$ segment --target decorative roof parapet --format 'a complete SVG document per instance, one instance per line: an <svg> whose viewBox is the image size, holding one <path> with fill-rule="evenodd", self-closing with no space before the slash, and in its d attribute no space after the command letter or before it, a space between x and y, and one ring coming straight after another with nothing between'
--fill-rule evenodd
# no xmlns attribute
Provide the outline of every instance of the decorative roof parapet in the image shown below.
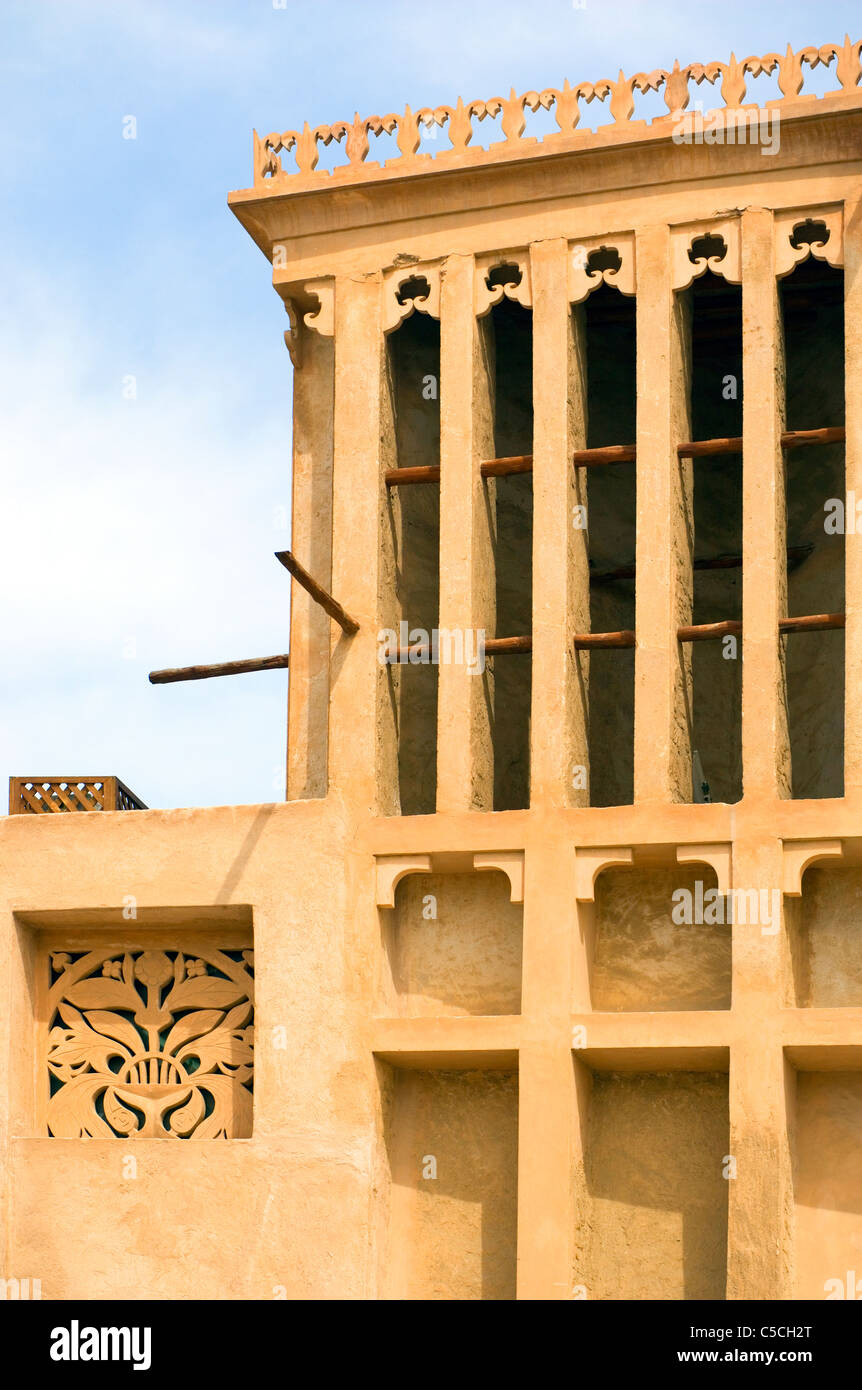
<svg viewBox="0 0 862 1390"><path fill-rule="evenodd" d="M613 124L602 129L622 134L646 123L632 120L635 108L635 92L662 91L668 114L654 119L664 122L687 109L691 95L689 84L718 83L724 109L740 109L745 102L747 79L778 71L777 83L783 97L767 104L770 108L799 99L806 81L803 69L834 64L838 86L821 100L854 94L862 76L862 41L846 37L842 45L810 46L738 60L732 53L729 62L693 63L626 77L621 69L616 80L605 79L536 91L464 103L459 96L455 106L422 107L414 113L408 104L403 115L372 116L318 126L260 136L254 131L254 187L260 189L317 185L323 181L378 173L384 166L368 159L372 137L394 133L399 154L385 161L385 167L400 173L416 173L469 157L470 163L489 157L482 147L467 151L475 131L473 122L500 116L503 139L494 146L500 152L516 155L539 139L525 134L528 112L552 111L559 130L545 135L540 144L549 147L574 135L582 113L578 102L607 101ZM346 162L330 171L317 169L321 146L333 144L343 144ZM423 130L432 131L435 126L445 130L451 145L434 154L419 151ZM599 132L578 131L578 144L601 143ZM297 169L284 168L281 154L292 154ZM800 99L814 99L807 92Z"/></svg>

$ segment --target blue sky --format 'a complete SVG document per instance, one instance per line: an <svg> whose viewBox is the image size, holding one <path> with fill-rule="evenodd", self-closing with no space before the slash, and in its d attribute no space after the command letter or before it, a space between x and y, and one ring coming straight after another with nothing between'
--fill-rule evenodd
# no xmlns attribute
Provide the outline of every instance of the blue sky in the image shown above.
<svg viewBox="0 0 862 1390"><path fill-rule="evenodd" d="M251 134L387 111L480 97L670 65L835 41L859 27L859 1L807 4L784 0L692 6L679 0L528 0L374 0L5 0L0 28L0 147L4 195L0 292L0 444L3 661L0 672L0 789L9 775L117 773L152 807L273 801L284 795L286 672L164 687L149 686L149 669L287 651L288 580L271 553L289 544L291 368L281 339L286 320L262 256L226 208L227 191L251 184ZM122 138L127 116L137 120L137 139Z"/></svg>

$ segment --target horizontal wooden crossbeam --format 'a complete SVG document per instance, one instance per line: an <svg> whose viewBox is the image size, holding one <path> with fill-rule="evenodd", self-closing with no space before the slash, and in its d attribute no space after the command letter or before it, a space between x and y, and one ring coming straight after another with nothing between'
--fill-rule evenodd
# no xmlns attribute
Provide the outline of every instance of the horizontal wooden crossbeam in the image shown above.
<svg viewBox="0 0 862 1390"><path fill-rule="evenodd" d="M845 427L828 427L819 429L800 431L784 431L781 436L781 447L790 450L802 447L845 442ZM699 457L732 453L741 453L743 449L743 437L727 437L681 444L677 451L679 457Z"/></svg>
<svg viewBox="0 0 862 1390"><path fill-rule="evenodd" d="M636 445L603 446L575 451L571 459L575 466L597 466L636 461ZM740 453L743 449L743 438L739 436L686 442L678 446L677 453L680 458L695 458ZM845 442L845 427L826 427L812 430L785 431L781 436L781 447L789 450L807 446L822 445ZM384 474L387 487L440 482L440 465L428 465L390 469ZM528 454L484 461L479 465L482 478L508 476L533 471L533 455Z"/></svg>
<svg viewBox="0 0 862 1390"><path fill-rule="evenodd" d="M161 684L203 679L269 670L286 669L289 665L289 654L282 654L267 657L233 661L224 663L157 670L149 673L149 681L153 684Z"/></svg>
<svg viewBox="0 0 862 1390"><path fill-rule="evenodd" d="M578 634L573 639L573 646L575 650L630 648L636 647L636 639L635 632L630 630L622 630L613 632Z"/></svg>
<svg viewBox="0 0 862 1390"><path fill-rule="evenodd" d="M439 483L441 474L440 465L425 465L421 466L404 467L386 470L384 475L386 487L403 486L413 484Z"/></svg>
<svg viewBox="0 0 862 1390"><path fill-rule="evenodd" d="M778 623L779 633L786 634L792 633L841 629L846 626L846 618L844 613L833 613L781 618ZM739 636L742 632L742 622L737 620L726 620L713 623L678 627L677 636L680 642L690 642L719 639L727 635Z"/></svg>

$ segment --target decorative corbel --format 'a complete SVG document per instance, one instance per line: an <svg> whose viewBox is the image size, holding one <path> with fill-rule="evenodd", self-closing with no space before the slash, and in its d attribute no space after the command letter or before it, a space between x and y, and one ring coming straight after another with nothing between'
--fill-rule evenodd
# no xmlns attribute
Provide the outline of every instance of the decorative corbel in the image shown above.
<svg viewBox="0 0 862 1390"><path fill-rule="evenodd" d="M295 370L300 369L302 357L302 315L295 301L289 298L284 300L284 306L289 318L290 327L284 331L284 342Z"/></svg>
<svg viewBox="0 0 862 1390"><path fill-rule="evenodd" d="M473 854L473 870L499 870L508 877L510 884L510 902L522 905L524 898L524 850L515 851L479 852Z"/></svg>
<svg viewBox="0 0 862 1390"><path fill-rule="evenodd" d="M605 237L592 237L570 241L568 249L568 293L570 303L576 304L584 301L594 289L606 284L616 288L626 295L634 295L636 290L635 257L635 240L633 231Z"/></svg>
<svg viewBox="0 0 862 1390"><path fill-rule="evenodd" d="M305 312L303 319L304 325L323 336L331 338L334 334L335 288L333 278L319 278L304 283L305 295L317 297L319 309Z"/></svg>
<svg viewBox="0 0 862 1390"><path fill-rule="evenodd" d="M395 908L395 889L402 878L414 873L431 873L431 858L430 854L408 855L376 855L376 903L379 908Z"/></svg>
<svg viewBox="0 0 862 1390"><path fill-rule="evenodd" d="M839 839L823 839L817 840L783 841L783 891L785 895L796 897L802 896L802 878L807 868L818 860L830 858L839 858L843 856L843 842Z"/></svg>
<svg viewBox="0 0 862 1390"><path fill-rule="evenodd" d="M695 845L679 846L676 851L676 859L679 864L693 864L700 863L709 865L716 873L718 893L725 897L732 891L732 852L730 843L712 843Z"/></svg>
<svg viewBox="0 0 862 1390"><path fill-rule="evenodd" d="M581 902L593 902L595 898L595 882L600 872L610 867L631 866L633 861L633 849L628 847L606 847L594 849L576 849L576 899Z"/></svg>

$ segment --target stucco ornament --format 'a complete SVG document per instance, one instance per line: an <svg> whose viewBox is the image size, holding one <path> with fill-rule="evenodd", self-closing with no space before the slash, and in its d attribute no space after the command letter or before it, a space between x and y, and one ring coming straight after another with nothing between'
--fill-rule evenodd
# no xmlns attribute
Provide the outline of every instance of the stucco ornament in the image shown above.
<svg viewBox="0 0 862 1390"><path fill-rule="evenodd" d="M253 1063L253 953L203 949L196 942L191 956L180 950L96 950L83 953L56 953L52 956L47 1065L52 1081L47 1113L49 1132L55 1137L231 1138L251 1136Z"/></svg>

